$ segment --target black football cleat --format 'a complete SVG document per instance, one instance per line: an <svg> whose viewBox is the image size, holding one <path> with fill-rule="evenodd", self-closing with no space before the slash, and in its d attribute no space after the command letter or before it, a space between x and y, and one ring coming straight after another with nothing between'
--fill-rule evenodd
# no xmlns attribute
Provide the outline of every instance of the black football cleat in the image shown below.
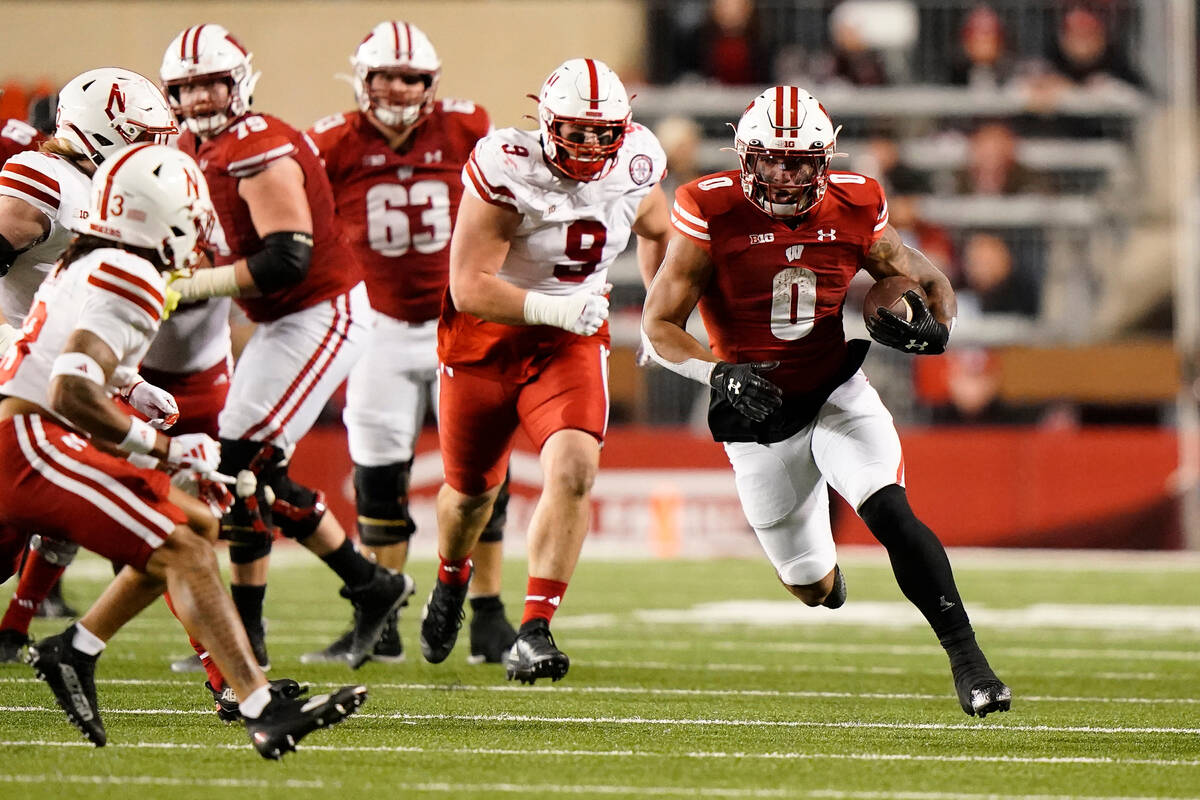
<svg viewBox="0 0 1200 800"><path fill-rule="evenodd" d="M1009 687L1000 681L985 661L982 665L954 670L954 680L956 692L963 711L971 716L985 717L988 713L1009 711L1011 707L1012 693Z"/></svg>
<svg viewBox="0 0 1200 800"><path fill-rule="evenodd" d="M295 751L297 743L305 736L315 730L329 727L342 721L354 713L367 700L367 690L364 685L342 687L329 694L318 695L307 699L286 697L273 686L271 690L272 698L258 718L243 720L253 745L263 758L278 760L286 753Z"/></svg>
<svg viewBox="0 0 1200 800"><path fill-rule="evenodd" d="M74 648L72 642L77 628L72 625L63 632L29 645L26 660L33 668L38 678L47 683L70 722L97 748L106 745L106 732L100 716L94 681L95 666L98 656L90 656Z"/></svg>
<svg viewBox="0 0 1200 800"><path fill-rule="evenodd" d="M495 603L486 607L474 607L469 629L470 645L470 654L467 660L469 664L494 663L503 663L508 651L517 637L517 633L505 616L503 605L497 598ZM476 601L472 599L473 607Z"/></svg>
<svg viewBox="0 0 1200 800"><path fill-rule="evenodd" d="M369 660L384 663L399 664L405 661L403 645L398 632L398 611L393 611L389 616L382 633L371 652ZM352 626L322 650L308 652L301 655L301 662L306 664L323 663L346 663L350 654L354 631Z"/></svg>
<svg viewBox="0 0 1200 800"><path fill-rule="evenodd" d="M511 680L515 679L527 684L532 684L539 678L549 678L553 681L558 681L567 674L570 662L568 656L557 648L547 621L543 619L532 619L522 625L515 641L511 647L505 661L507 679Z"/></svg>
<svg viewBox="0 0 1200 800"><path fill-rule="evenodd" d="M846 602L847 596L847 589L844 575L839 566L835 564L834 584L830 592L821 603L822 606L832 609L840 608Z"/></svg>
<svg viewBox="0 0 1200 800"><path fill-rule="evenodd" d="M30 640L28 636L14 629L0 629L0 664L12 664L25 663L24 652L25 646L29 644Z"/></svg>
<svg viewBox="0 0 1200 800"><path fill-rule="evenodd" d="M1012 691L995 674L977 643L973 631L967 630L941 641L949 656L955 689L962 709L966 714L982 718L991 713L1011 710Z"/></svg>
<svg viewBox="0 0 1200 800"><path fill-rule="evenodd" d="M218 718L225 723L231 723L243 719L237 695L233 688L227 685L221 690L215 689L209 681L205 681L204 686L211 693ZM270 686L285 698L292 699L299 698L308 691L308 687L300 684L294 680L285 678L270 681Z"/></svg>
<svg viewBox="0 0 1200 800"><path fill-rule="evenodd" d="M355 609L355 620L346 661L353 669L357 669L368 660L381 637L393 613L403 605L415 590L415 583L410 576L377 566L375 576L367 583L353 589L343 587L341 594L351 601Z"/></svg>
<svg viewBox="0 0 1200 800"><path fill-rule="evenodd" d="M423 609L420 630L420 645L425 660L434 664L443 662L453 649L465 615L463 607L468 588L467 584L456 586L438 580Z"/></svg>

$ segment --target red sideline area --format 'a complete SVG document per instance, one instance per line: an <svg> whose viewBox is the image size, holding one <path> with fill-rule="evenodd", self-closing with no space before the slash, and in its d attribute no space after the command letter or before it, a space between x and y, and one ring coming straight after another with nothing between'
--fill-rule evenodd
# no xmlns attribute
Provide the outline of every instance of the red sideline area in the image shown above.
<svg viewBox="0 0 1200 800"><path fill-rule="evenodd" d="M908 492L915 511L948 546L1081 547L1135 549L1177 549L1183 542L1171 480L1177 461L1177 442L1174 432L1153 428L1093 429L1050 431L1016 428L939 428L902 431ZM648 469L729 468L721 448L710 440L679 429L624 427L610 429L602 459L602 469ZM351 469L342 428L316 428L299 446L293 460L293 475L304 484L327 488L332 509L345 524L354 520L353 506L334 488L348 485ZM874 543L874 539L850 509L838 500L835 510L835 537L839 543ZM436 434L426 431L417 450L423 452L436 448ZM527 441L517 446L528 451Z"/></svg>

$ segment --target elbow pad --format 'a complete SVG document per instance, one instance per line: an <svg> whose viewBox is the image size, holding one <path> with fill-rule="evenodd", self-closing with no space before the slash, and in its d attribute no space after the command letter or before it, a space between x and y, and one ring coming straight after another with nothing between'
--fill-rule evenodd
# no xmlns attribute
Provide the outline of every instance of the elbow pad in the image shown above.
<svg viewBox="0 0 1200 800"><path fill-rule="evenodd" d="M281 231L268 234L263 238L264 249L247 258L247 266L254 282L260 292L267 294L299 284L306 276L310 268L313 246L313 237L310 233Z"/></svg>

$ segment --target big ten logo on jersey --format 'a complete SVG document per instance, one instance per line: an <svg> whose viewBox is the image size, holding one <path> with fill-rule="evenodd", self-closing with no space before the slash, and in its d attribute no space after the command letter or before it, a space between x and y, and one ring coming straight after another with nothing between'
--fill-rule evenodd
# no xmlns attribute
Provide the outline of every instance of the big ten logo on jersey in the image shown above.
<svg viewBox="0 0 1200 800"><path fill-rule="evenodd" d="M603 259L603 253L607 238L607 231L603 223L596 220L580 219L572 222L566 229L565 256L576 263L556 264L553 273L554 277L561 281L572 283L580 283L595 271Z"/></svg>
<svg viewBox="0 0 1200 800"><path fill-rule="evenodd" d="M445 182L438 180L420 180L409 186L387 183L373 185L366 193L367 238L371 249L389 257L403 256L411 249L424 254L437 252L445 248L450 239L452 227L450 212L450 190Z"/></svg>
<svg viewBox="0 0 1200 800"><path fill-rule="evenodd" d="M773 242L775 237L773 233L763 233L761 234L749 234L749 244L754 245Z"/></svg>

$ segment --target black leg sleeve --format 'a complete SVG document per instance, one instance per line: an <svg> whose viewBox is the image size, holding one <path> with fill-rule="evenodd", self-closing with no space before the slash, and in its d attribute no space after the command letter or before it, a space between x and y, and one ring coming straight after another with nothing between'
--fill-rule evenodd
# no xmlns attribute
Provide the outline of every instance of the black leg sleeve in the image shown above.
<svg viewBox="0 0 1200 800"><path fill-rule="evenodd" d="M970 624L957 589L945 549L934 533L913 514L904 489L893 483L876 492L859 507L859 514L873 534L887 550L897 582L904 595L921 611L939 639L970 630Z"/></svg>

